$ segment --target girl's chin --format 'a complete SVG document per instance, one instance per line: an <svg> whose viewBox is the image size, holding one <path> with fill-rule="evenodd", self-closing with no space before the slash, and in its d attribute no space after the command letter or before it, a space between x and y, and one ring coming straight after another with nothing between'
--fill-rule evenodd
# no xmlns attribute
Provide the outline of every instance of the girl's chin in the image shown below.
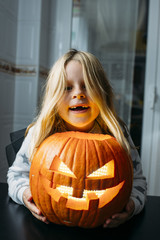
<svg viewBox="0 0 160 240"><path fill-rule="evenodd" d="M74 124L66 123L67 130L70 131L77 131L88 132L93 128L94 122L93 123L87 124L82 123L78 123Z"/></svg>

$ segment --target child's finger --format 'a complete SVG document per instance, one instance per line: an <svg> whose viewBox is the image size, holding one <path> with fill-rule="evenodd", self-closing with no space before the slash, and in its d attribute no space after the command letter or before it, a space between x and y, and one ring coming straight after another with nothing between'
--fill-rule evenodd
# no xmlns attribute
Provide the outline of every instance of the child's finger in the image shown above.
<svg viewBox="0 0 160 240"><path fill-rule="evenodd" d="M107 219L103 226L104 228L108 227L106 228L111 228L116 227L125 222L128 218L128 213L124 212L116 214L114 214L111 218Z"/></svg>
<svg viewBox="0 0 160 240"><path fill-rule="evenodd" d="M111 228L116 226L117 224L117 220L108 219L104 224L103 227L106 228Z"/></svg>
<svg viewBox="0 0 160 240"><path fill-rule="evenodd" d="M107 219L103 225L104 228L108 227L108 226L112 221L112 219L108 218L110 219Z"/></svg>
<svg viewBox="0 0 160 240"><path fill-rule="evenodd" d="M36 206L33 202L27 202L26 205L29 210L34 213L38 215L41 215L41 212Z"/></svg>
<svg viewBox="0 0 160 240"><path fill-rule="evenodd" d="M49 224L49 222L46 217L41 215L37 215L36 213L32 212L33 216L37 218L39 220L47 224Z"/></svg>

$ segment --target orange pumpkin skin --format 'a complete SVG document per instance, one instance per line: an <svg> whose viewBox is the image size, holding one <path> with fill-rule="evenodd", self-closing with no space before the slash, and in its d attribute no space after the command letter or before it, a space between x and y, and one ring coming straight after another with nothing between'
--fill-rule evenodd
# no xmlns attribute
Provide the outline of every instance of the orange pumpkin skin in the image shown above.
<svg viewBox="0 0 160 240"><path fill-rule="evenodd" d="M45 217L50 221L57 224L63 224L69 226L78 226L86 228L92 228L103 224L105 220L114 214L122 211L128 200L132 189L133 173L132 163L130 158L122 148L114 137L108 135L77 132L65 132L63 133L56 133L45 139L38 149L32 161L30 172L30 184L32 196L35 203L42 212Z"/></svg>

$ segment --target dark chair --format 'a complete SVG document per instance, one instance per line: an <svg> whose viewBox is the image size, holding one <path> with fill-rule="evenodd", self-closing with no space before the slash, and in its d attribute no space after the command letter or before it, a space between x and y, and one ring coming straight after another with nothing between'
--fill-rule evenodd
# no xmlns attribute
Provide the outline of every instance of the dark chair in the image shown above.
<svg viewBox="0 0 160 240"><path fill-rule="evenodd" d="M20 148L24 139L24 135L25 135L26 128L10 133L10 136L11 144L7 145L5 149L6 150L6 154L9 167L12 165L15 159L16 155Z"/></svg>

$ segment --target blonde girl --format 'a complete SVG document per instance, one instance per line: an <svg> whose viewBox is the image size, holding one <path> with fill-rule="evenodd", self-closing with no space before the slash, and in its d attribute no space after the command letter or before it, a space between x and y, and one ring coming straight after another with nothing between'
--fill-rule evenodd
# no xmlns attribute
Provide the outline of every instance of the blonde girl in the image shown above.
<svg viewBox="0 0 160 240"><path fill-rule="evenodd" d="M118 141L123 148L129 153L130 147L121 129L118 118L115 111L113 101L113 93L112 88L107 79L104 71L100 63L96 57L89 53L73 50L71 50L58 60L50 71L47 83L46 88L45 94L40 113L35 122L28 127L29 128L34 125L34 135L32 139L30 148L32 157L37 148L44 139L55 132L59 131L61 132L66 131L65 125L63 121L60 117L58 113L57 105L61 100L65 92L67 87L66 82L67 77L66 72L66 67L68 62L73 61L77 61L81 64L83 73L84 83L89 96L97 105L100 111L99 115L96 120L104 133L109 133L113 135Z"/></svg>
<svg viewBox="0 0 160 240"><path fill-rule="evenodd" d="M142 174L141 163L137 152L135 148L129 148L133 144L125 126L116 114L113 102L114 102L114 98L112 88L98 59L93 55L89 53L75 50L71 50L63 55L53 66L49 74L41 109L36 119L28 128L26 132L26 136L21 148L17 155L13 166L9 169L8 174L9 194L15 202L25 204L35 217L47 223L48 223L47 219L43 216L32 200L32 198L29 186L29 174L30 164L37 149L44 139L55 132L74 131L82 131L87 132L109 134L115 137L120 144L132 158L135 168L136 177L131 197L123 213L118 213L113 216L104 223L104 227L115 227L129 219L133 215L138 213L142 210L145 201L146 185L145 179ZM17 180L18 177L18 186L14 185ZM139 185L141 186L140 191L137 191ZM18 173L15 166L19 166ZM136 168L137 164L140 165L138 169ZM13 190L13 184L14 186L14 193ZM127 132L127 138L125 137Z"/></svg>

